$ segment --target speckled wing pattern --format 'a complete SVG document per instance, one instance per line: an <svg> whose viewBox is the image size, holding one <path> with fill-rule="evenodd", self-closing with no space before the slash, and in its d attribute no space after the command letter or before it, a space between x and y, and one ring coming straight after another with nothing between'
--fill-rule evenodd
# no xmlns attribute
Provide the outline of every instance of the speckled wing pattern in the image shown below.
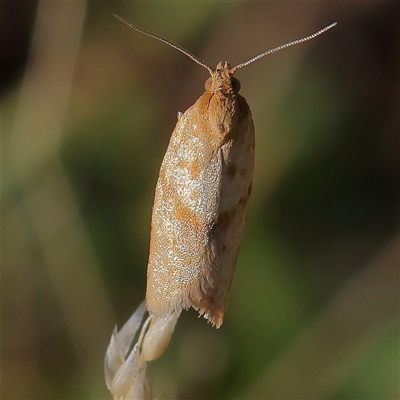
<svg viewBox="0 0 400 400"><path fill-rule="evenodd" d="M211 233L217 221L217 213L220 197L222 160L220 148L211 145L204 131L199 128L198 113L195 104L181 116L171 137L170 142L162 163L156 188L152 220L152 228L148 274L148 293L152 291L152 296L147 296L149 309L155 314L160 310L178 308L189 308L192 304L189 294L201 296L200 291L207 292L206 276L212 276L205 270L213 261L212 256L214 245ZM155 300L149 305L149 298Z"/></svg>

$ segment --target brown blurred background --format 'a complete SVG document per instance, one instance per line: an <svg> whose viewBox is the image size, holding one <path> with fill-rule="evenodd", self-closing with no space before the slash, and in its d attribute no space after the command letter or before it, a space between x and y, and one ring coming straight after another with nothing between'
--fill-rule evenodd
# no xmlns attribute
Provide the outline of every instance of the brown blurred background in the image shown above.
<svg viewBox="0 0 400 400"><path fill-rule="evenodd" d="M256 131L256 164L252 202L224 325L217 332L192 310L182 314L168 351L152 365L154 396L170 399L399 399L399 13L399 2L79 2L1 2L1 66L2 200L3 243L2 270L2 399L110 399L103 377L103 357L115 322L121 326L144 298L151 209L158 170L179 111L185 111L201 95L208 72L177 51L130 29L110 15L116 13L138 25L178 43L212 66L222 59L236 65L270 48L312 33L337 20L338 26L317 39L259 60L236 74L252 110Z"/></svg>

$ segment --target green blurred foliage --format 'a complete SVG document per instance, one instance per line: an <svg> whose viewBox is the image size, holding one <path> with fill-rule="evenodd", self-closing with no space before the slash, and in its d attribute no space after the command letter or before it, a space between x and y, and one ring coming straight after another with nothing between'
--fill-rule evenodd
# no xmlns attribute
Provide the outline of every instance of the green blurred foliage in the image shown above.
<svg viewBox="0 0 400 400"><path fill-rule="evenodd" d="M168 351L152 365L154 397L185 399L301 399L399 399L398 211L399 207L399 5L394 2L325 3L167 2L24 3L20 10L12 1L2 5L2 51L3 221L3 267L2 398L7 399L109 399L103 376L103 356L115 323L121 326L144 298L151 210L158 170L179 111L187 109L202 93L207 72L177 51L127 28L110 15L114 12L142 27L178 43L212 66L222 59L237 64L277 45L305 36L337 20L339 26L315 40L264 58L236 73L252 111L256 130L256 165L251 206L224 324L218 332L198 318L194 310L182 314Z"/></svg>

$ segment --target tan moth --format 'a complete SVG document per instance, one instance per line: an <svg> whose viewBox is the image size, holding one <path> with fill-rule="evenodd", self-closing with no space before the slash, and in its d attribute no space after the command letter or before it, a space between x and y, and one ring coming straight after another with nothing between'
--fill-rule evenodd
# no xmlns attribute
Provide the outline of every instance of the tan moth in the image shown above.
<svg viewBox="0 0 400 400"><path fill-rule="evenodd" d="M147 274L146 306L150 316L144 325L137 344L129 357L124 361L128 350L121 350L127 340L125 332L130 331L131 342L139 326L144 312L143 305L136 321L129 329L124 326L119 333L115 330L107 352L105 365L107 385L116 398L121 398L121 394L128 393L125 388L138 389L137 383L132 383L132 369L144 376L145 361L150 361L160 356L168 344L181 310L193 307L217 328L221 326L239 252L252 185L255 146L253 122L250 109L245 99L239 94L240 82L233 76L236 71L267 55L287 47L313 39L336 25L332 24L310 36L276 47L234 67L227 62L221 62L213 69L183 48L161 37L138 28L119 16L114 16L137 31L161 41L178 50L209 71L210 75L205 84L205 91L188 111L178 115L178 120L162 162L156 187L151 226L150 250ZM140 354L140 362L128 361L134 351ZM119 362L115 360L118 346Z"/></svg>

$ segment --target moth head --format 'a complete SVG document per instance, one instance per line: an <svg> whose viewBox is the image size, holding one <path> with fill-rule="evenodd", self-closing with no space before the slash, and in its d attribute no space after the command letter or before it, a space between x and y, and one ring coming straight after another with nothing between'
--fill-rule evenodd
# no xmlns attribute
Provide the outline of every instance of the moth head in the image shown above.
<svg viewBox="0 0 400 400"><path fill-rule="evenodd" d="M217 66L215 70L210 71L210 77L206 80L205 85L205 90L211 92L216 92L218 91L224 93L234 94L238 93L241 87L240 81L231 73L231 68L228 62L222 63L221 61Z"/></svg>

